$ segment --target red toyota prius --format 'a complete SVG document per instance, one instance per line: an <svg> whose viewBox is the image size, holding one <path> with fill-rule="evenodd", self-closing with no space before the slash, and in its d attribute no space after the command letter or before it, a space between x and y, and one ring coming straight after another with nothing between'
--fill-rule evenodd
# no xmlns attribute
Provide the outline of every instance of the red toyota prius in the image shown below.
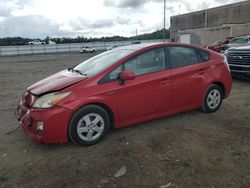
<svg viewBox="0 0 250 188"><path fill-rule="evenodd" d="M223 99L229 96L232 85L232 81L226 58L223 56L210 50L191 45L178 43L152 43L150 44L143 44L120 47L100 54L89 59L74 67L61 71L30 86L22 96L20 103L16 111L16 115L28 137L37 142L46 143L65 143L69 140L76 144L83 145L90 145L96 143L102 139L110 128L119 128L162 117L194 109L201 109L205 112L214 112L219 109Z"/></svg>

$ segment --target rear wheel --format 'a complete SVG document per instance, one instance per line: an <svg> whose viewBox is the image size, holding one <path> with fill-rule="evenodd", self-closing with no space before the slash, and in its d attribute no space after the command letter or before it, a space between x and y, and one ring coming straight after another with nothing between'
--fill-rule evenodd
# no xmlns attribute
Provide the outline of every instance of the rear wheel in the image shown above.
<svg viewBox="0 0 250 188"><path fill-rule="evenodd" d="M89 105L84 107L83 107L76 111L74 115L72 117L69 126L69 136L72 142L76 144L83 145L91 145L96 143L102 139L110 128L110 120L108 114L104 109L99 106L95 105Z"/></svg>
<svg viewBox="0 0 250 188"><path fill-rule="evenodd" d="M204 112L212 113L213 112L217 111L219 109L223 99L223 95L222 90L219 85L213 84L207 89L207 90L204 96L203 101L203 108L202 108Z"/></svg>

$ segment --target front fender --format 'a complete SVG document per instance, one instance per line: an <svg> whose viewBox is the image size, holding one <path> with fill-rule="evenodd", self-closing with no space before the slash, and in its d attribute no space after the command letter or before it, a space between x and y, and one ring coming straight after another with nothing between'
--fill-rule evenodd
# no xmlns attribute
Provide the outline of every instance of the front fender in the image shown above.
<svg viewBox="0 0 250 188"><path fill-rule="evenodd" d="M72 116L79 108L92 104L100 104L106 106L112 111L114 119L115 124L116 126L119 122L118 108L117 101L117 94L115 93L104 93L104 94L86 97L82 97L82 98L74 96L74 95L68 100L60 104L60 105L73 111Z"/></svg>

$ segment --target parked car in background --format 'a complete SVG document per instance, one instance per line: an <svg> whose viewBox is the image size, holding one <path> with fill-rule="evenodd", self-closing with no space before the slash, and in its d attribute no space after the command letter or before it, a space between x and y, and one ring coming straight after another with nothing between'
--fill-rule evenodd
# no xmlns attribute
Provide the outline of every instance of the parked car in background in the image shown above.
<svg viewBox="0 0 250 188"><path fill-rule="evenodd" d="M206 47L211 50L215 51L219 53L223 53L225 51L227 44L235 37L229 36L224 40L219 40L207 46Z"/></svg>
<svg viewBox="0 0 250 188"><path fill-rule="evenodd" d="M239 36L241 37L237 37L231 40L225 47L225 49L228 49L232 47L237 47L241 46L248 45L250 44L250 36Z"/></svg>
<svg viewBox="0 0 250 188"><path fill-rule="evenodd" d="M45 42L38 40L34 40L27 43L30 45L44 45L45 43Z"/></svg>
<svg viewBox="0 0 250 188"><path fill-rule="evenodd" d="M230 48L224 52L227 58L229 65L231 71L234 76L249 76L250 78L250 45L246 45L248 46L234 47Z"/></svg>
<svg viewBox="0 0 250 188"><path fill-rule="evenodd" d="M92 53L96 51L96 49L92 47L86 46L84 46L80 48L80 52L83 53L88 52Z"/></svg>
<svg viewBox="0 0 250 188"><path fill-rule="evenodd" d="M211 113L218 110L223 100L230 95L232 84L232 78L227 63L226 58L222 55L207 49L188 44L176 43L146 43L144 44L125 46L104 52L85 61L73 67L57 73L28 87L22 96L18 107L16 113L17 118L21 123L24 130L30 138L37 142L48 143L65 143L70 139L73 143L81 145L89 145L94 144L101 140L106 134L110 128L119 128L154 119L190 110L195 109L201 109L205 112Z"/></svg>
<svg viewBox="0 0 250 188"><path fill-rule="evenodd" d="M117 45L111 45L113 46L109 46L107 49L107 50L111 50L118 47Z"/></svg>
<svg viewBox="0 0 250 188"><path fill-rule="evenodd" d="M130 44L141 44L141 41L134 41Z"/></svg>
<svg viewBox="0 0 250 188"><path fill-rule="evenodd" d="M55 45L56 43L56 42L49 40L48 43L50 45Z"/></svg>
<svg viewBox="0 0 250 188"><path fill-rule="evenodd" d="M225 49L226 42L221 40L215 42L214 43L207 46L208 49L215 51L219 53L222 51L226 50Z"/></svg>

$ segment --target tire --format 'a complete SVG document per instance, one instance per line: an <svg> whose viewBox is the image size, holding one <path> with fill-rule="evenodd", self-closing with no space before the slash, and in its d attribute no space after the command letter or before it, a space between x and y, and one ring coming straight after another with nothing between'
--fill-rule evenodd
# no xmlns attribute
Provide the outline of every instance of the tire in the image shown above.
<svg viewBox="0 0 250 188"><path fill-rule="evenodd" d="M213 84L209 86L203 98L203 105L202 110L207 113L211 113L217 111L219 109L223 99L223 93L221 87L215 84Z"/></svg>
<svg viewBox="0 0 250 188"><path fill-rule="evenodd" d="M72 117L70 121L68 131L70 140L74 143L78 145L86 145L84 146L92 145L100 141L106 134L110 128L110 119L108 114L104 109L99 106L95 105L88 105L77 110Z"/></svg>

